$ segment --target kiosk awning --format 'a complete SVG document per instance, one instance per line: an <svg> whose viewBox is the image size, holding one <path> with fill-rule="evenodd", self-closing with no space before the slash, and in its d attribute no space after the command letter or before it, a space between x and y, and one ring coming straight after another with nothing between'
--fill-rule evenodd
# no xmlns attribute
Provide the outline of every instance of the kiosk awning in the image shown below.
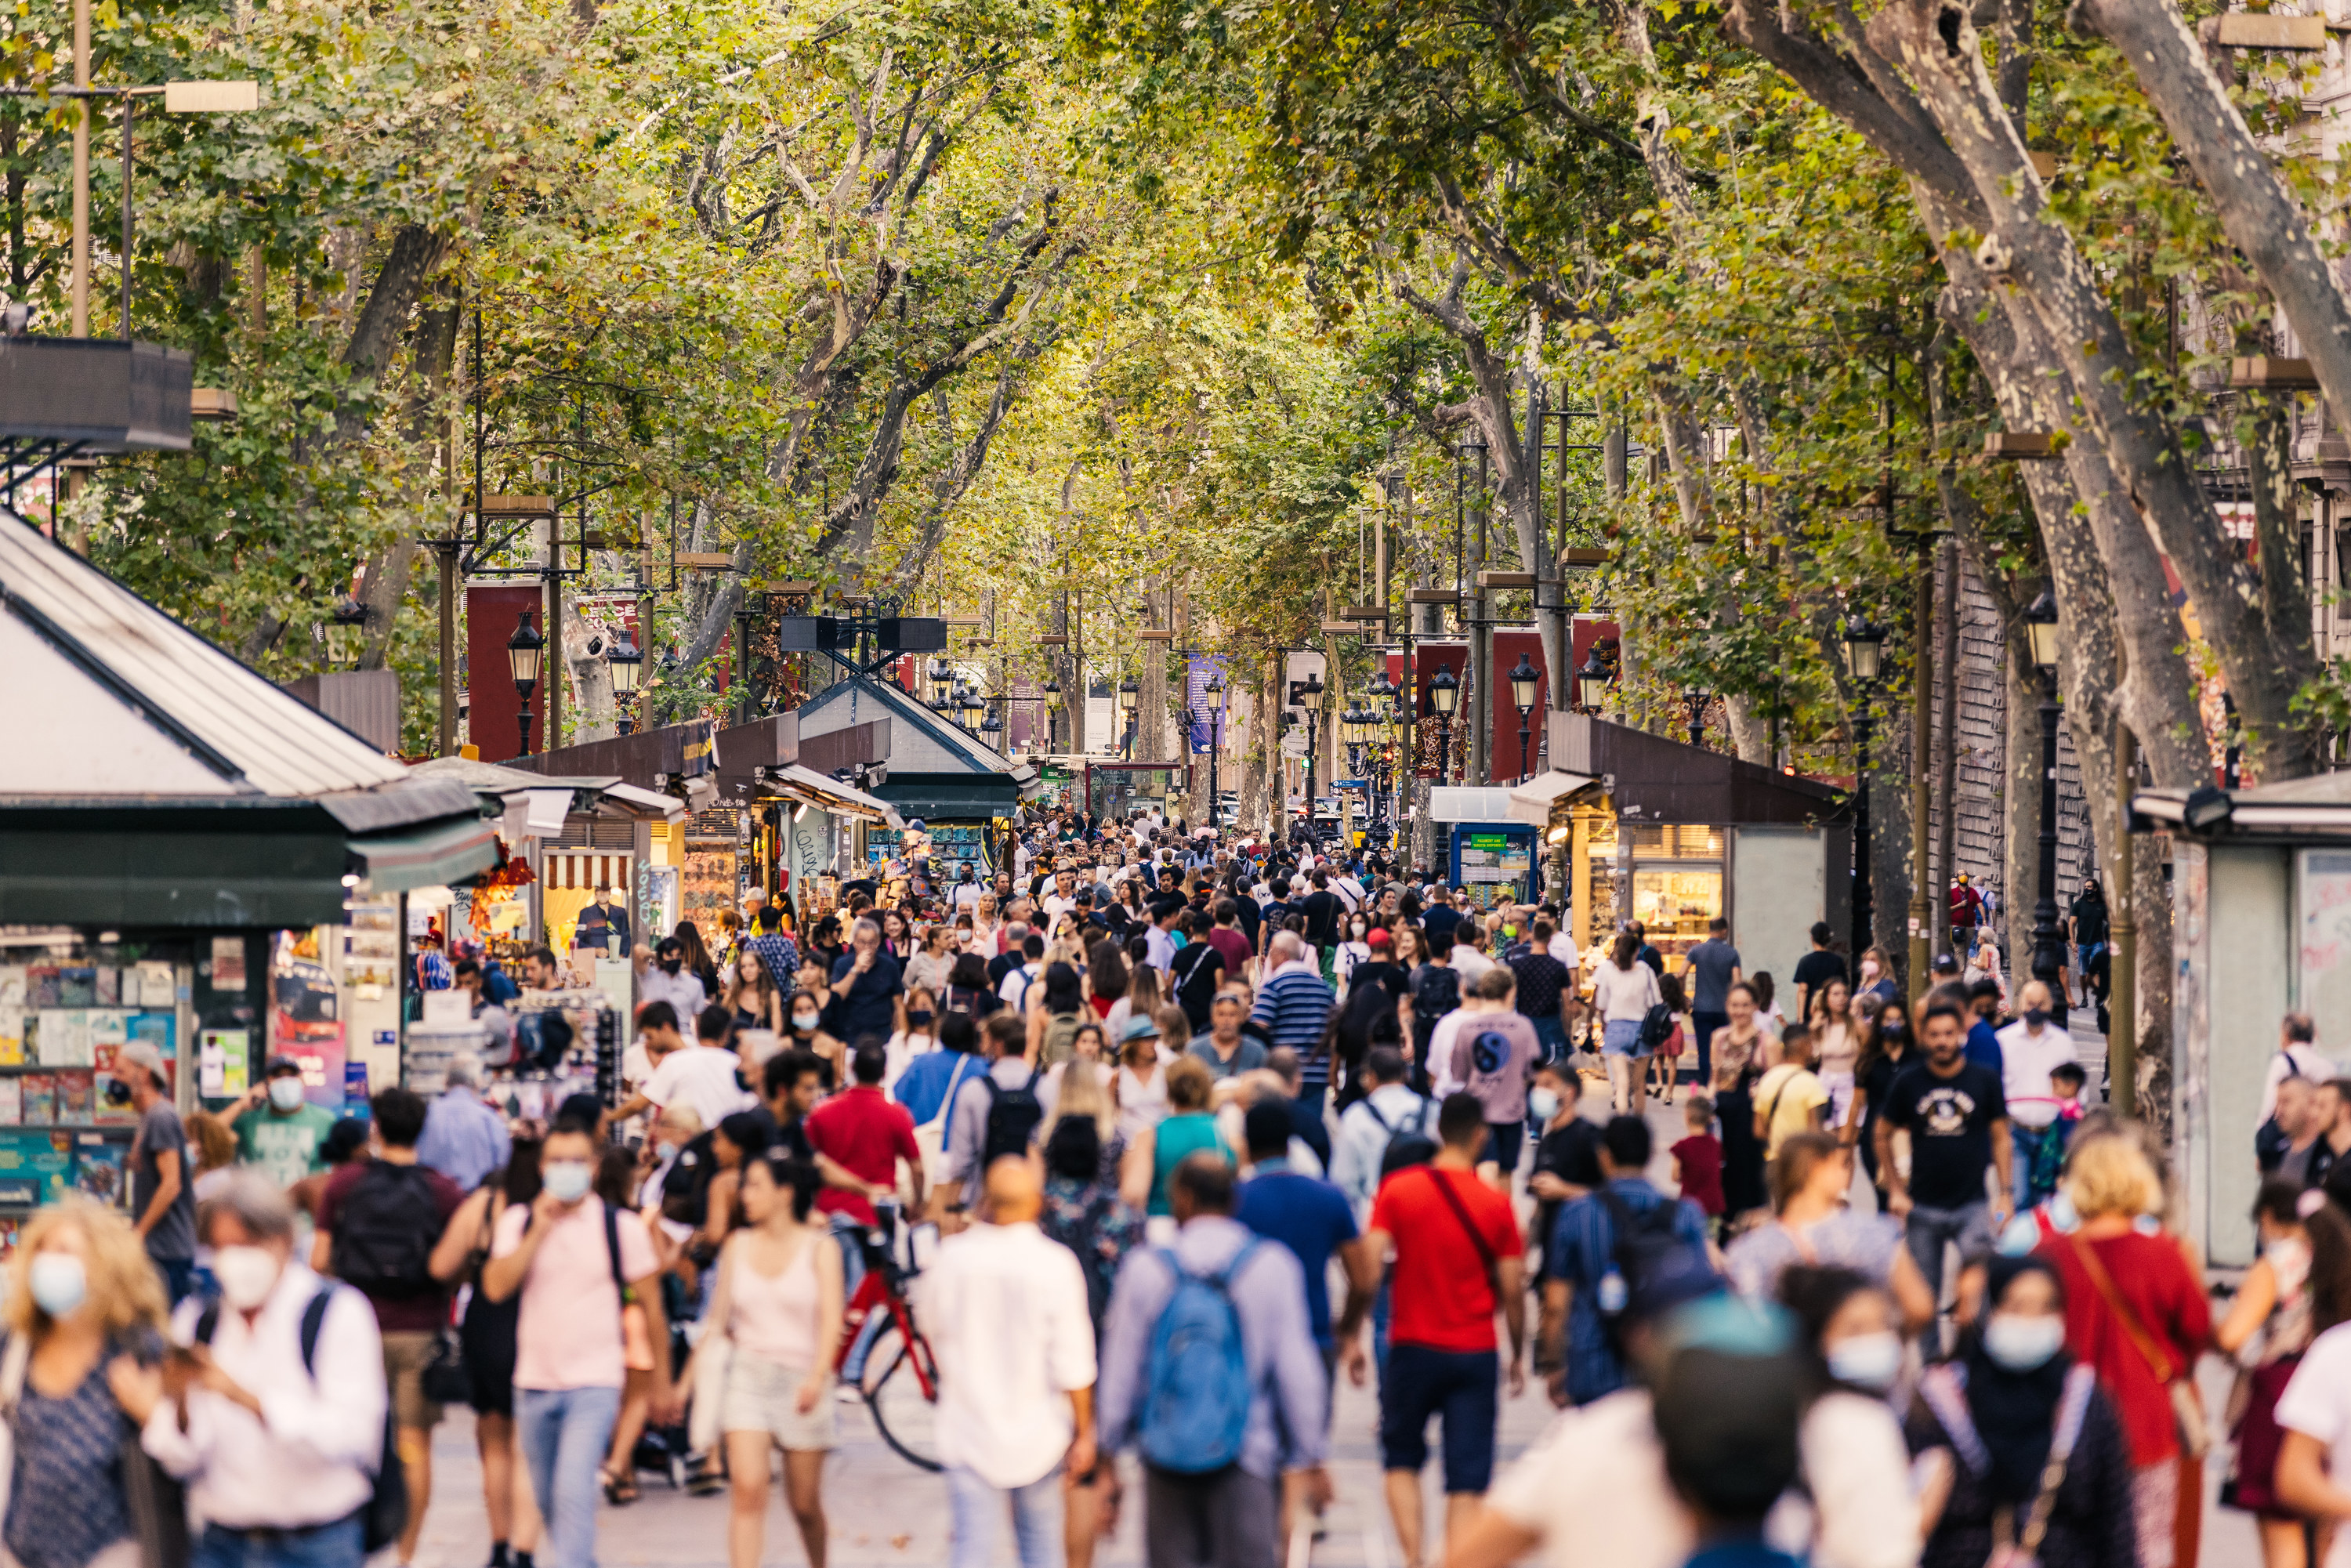
<svg viewBox="0 0 2351 1568"><path fill-rule="evenodd" d="M1557 804L1601 783L1600 777L1554 768L1509 790L1509 821L1523 822L1541 828L1549 827L1552 810Z"/></svg>
<svg viewBox="0 0 2351 1568"><path fill-rule="evenodd" d="M838 815L858 818L896 829L905 826L902 816L887 802L796 763L770 770L767 783L770 790Z"/></svg>
<svg viewBox="0 0 2351 1568"><path fill-rule="evenodd" d="M349 852L360 863L364 887L376 894L464 882L497 865L497 821L474 817L438 822L399 831L354 837L349 842Z"/></svg>

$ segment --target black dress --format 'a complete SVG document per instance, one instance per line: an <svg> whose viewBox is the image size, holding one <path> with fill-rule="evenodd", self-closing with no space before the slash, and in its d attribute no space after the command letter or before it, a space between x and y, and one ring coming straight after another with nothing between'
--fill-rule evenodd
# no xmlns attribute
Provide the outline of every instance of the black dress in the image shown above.
<svg viewBox="0 0 2351 1568"><path fill-rule="evenodd" d="M2137 1568L2137 1553L2129 1456L2125 1434L2103 1389L2092 1396L2082 1430L2068 1461L2036 1561L2039 1568ZM1954 1458L1951 1494L1922 1553L1919 1568L1983 1568L1993 1549L1995 1502L1987 1479ZM1931 1448L1950 1448L1951 1440L1922 1401L1911 1411L1905 1431L1914 1456ZM2011 1505L2019 1531L2032 1502L2029 1499Z"/></svg>
<svg viewBox="0 0 2351 1568"><path fill-rule="evenodd" d="M1747 1211L1769 1206L1764 1174L1764 1145L1754 1136L1752 1089L1764 1072L1757 1060L1765 1038L1759 1030L1749 1060L1741 1068L1732 1087L1719 1092L1716 1102L1723 1148L1723 1185L1726 1223Z"/></svg>

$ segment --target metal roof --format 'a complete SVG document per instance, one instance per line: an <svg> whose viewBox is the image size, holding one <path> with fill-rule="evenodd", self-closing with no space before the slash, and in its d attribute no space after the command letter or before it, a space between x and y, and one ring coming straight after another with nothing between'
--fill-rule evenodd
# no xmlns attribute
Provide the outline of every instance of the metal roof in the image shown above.
<svg viewBox="0 0 2351 1568"><path fill-rule="evenodd" d="M181 624L80 557L49 542L22 518L0 508L0 611L63 657L57 679L78 679L99 711L133 710L145 726L217 779L225 794L303 799L400 784L410 771ZM86 779L75 793L139 795L153 788L149 776L131 766L96 789ZM8 712L14 699L0 697L0 715Z"/></svg>

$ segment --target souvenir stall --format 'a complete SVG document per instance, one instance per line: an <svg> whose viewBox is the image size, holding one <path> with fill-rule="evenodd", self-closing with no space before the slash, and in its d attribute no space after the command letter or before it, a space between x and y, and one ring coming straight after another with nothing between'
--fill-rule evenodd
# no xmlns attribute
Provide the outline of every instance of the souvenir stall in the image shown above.
<svg viewBox="0 0 2351 1568"><path fill-rule="evenodd" d="M1510 819L1509 789L1490 787L1438 787L1429 790L1429 818L1446 832L1448 859L1448 884L1466 893L1471 905L1489 911L1504 904L1534 902L1537 887L1535 828Z"/></svg>
<svg viewBox="0 0 2351 1568"><path fill-rule="evenodd" d="M1671 965L1707 936L1710 921L1727 917L1746 973L1768 972L1784 980L1809 946L1809 928L1822 919L1842 931L1849 924L1851 832L1843 792L1825 785L1575 712L1550 715L1552 769L1507 792L1510 819L1540 831L1546 846L1567 862L1572 933L1580 948L1608 939L1625 920L1637 920Z"/></svg>

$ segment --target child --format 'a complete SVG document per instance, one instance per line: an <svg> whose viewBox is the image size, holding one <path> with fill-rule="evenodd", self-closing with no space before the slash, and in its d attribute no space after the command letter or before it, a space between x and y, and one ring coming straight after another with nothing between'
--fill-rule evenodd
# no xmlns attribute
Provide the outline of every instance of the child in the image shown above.
<svg viewBox="0 0 2351 1568"><path fill-rule="evenodd" d="M1715 1110L1712 1100L1705 1093L1695 1089L1684 1105L1687 1135L1670 1146L1680 1196L1692 1201L1711 1219L1720 1218L1725 1207L1722 1182L1723 1146L1712 1131Z"/></svg>
<svg viewBox="0 0 2351 1568"><path fill-rule="evenodd" d="M1663 1104L1671 1104L1678 1075L1678 1060L1692 1031L1687 1025L1687 1003L1680 977L1668 975L1660 977L1658 984L1659 997L1674 1016L1674 1029L1651 1056L1652 1088Z"/></svg>
<svg viewBox="0 0 2351 1568"><path fill-rule="evenodd" d="M2056 1064L2050 1072L2051 1092L2058 1106L2057 1115L2046 1127L2037 1130L2018 1128L2020 1154L2028 1159L2026 1208L2053 1197L2063 1167L2066 1149L2085 1113L2080 1096L2087 1078L2082 1065L2071 1061Z"/></svg>

